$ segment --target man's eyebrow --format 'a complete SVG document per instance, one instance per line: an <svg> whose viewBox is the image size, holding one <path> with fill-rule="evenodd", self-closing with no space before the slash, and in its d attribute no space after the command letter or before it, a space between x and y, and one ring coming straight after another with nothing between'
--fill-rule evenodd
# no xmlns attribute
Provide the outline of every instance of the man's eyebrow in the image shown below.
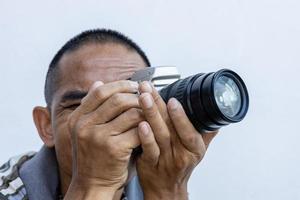
<svg viewBox="0 0 300 200"><path fill-rule="evenodd" d="M86 96L87 94L87 92L78 90L74 90L72 91L68 91L64 93L61 99L61 102L64 102L72 100L80 100Z"/></svg>

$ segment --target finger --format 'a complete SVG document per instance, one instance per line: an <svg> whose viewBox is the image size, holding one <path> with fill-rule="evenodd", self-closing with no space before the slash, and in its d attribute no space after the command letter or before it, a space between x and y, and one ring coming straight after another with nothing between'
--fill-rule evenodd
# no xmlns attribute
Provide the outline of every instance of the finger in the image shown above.
<svg viewBox="0 0 300 200"><path fill-rule="evenodd" d="M85 106L81 104L83 104L83 100L85 97L81 100L81 103L79 107L73 111L69 117L69 119L72 119L72 123L69 124L74 124L75 121L77 121L77 119L81 116ZM97 82L93 82L95 83L90 87L89 92L93 91L97 88L103 85L104 83L101 81L95 81ZM87 104L86 106L88 106ZM86 109L88 109L87 107Z"/></svg>
<svg viewBox="0 0 300 200"><path fill-rule="evenodd" d="M167 109L166 104L158 92L151 83L147 81L143 81L139 86L139 92L142 93L151 93L152 97L158 108L164 120L167 121L169 117L168 117L167 113Z"/></svg>
<svg viewBox="0 0 300 200"><path fill-rule="evenodd" d="M191 152L196 153L201 153L201 152L205 146L204 142L200 133L198 133L186 115L181 105L175 98L171 98L168 103L168 111L171 119L174 125L181 142L185 147L185 148Z"/></svg>
<svg viewBox="0 0 300 200"><path fill-rule="evenodd" d="M203 133L202 136L203 140L205 144L205 145L207 149L209 145L213 138L217 135L218 131L213 131L211 132Z"/></svg>
<svg viewBox="0 0 300 200"><path fill-rule="evenodd" d="M110 122L107 123L107 128L111 130L110 133L112 135L117 135L126 131L134 127L137 127L140 122L144 120L144 116L143 115L142 110L135 108L131 108L114 119Z"/></svg>
<svg viewBox="0 0 300 200"><path fill-rule="evenodd" d="M136 127L135 127L121 134L113 136L115 139L116 145L121 145L126 148L129 149L133 149L139 146L140 146L141 143L138 135L138 131Z"/></svg>
<svg viewBox="0 0 300 200"><path fill-rule="evenodd" d="M167 107L165 102L159 93L151 83L147 81L145 81L140 84L139 85L139 89L140 93L142 93L146 92L151 93L153 99L155 103L156 104L160 114L167 125L167 126L169 129L171 141L172 144L176 144L178 140L176 137L176 134L171 134L175 132L174 129L173 125L168 114Z"/></svg>
<svg viewBox="0 0 300 200"><path fill-rule="evenodd" d="M151 128L148 123L144 121L145 122L141 122L138 127L138 134L143 152L140 158L148 162L149 164L156 165L159 159L160 151L157 143L156 142L153 132L151 129Z"/></svg>
<svg viewBox="0 0 300 200"><path fill-rule="evenodd" d="M100 106L94 111L86 116L86 120L88 120L90 124L102 124L112 120L119 115L130 108L139 108L139 102L138 97L136 94L124 93L115 93Z"/></svg>
<svg viewBox="0 0 300 200"><path fill-rule="evenodd" d="M78 108L79 109L81 113L85 114L95 110L95 109L111 96L116 93L136 93L138 90L138 84L135 82L127 80L121 80L123 81L118 81L105 84L102 85L96 82L91 88L86 96L82 99L81 104Z"/></svg>
<svg viewBox="0 0 300 200"><path fill-rule="evenodd" d="M170 143L171 145L170 138L170 134L169 130L158 109L152 98L151 94L147 93L143 93L142 95L141 93L139 100L140 100L140 104L142 108L145 117L150 126L153 131L156 140L162 153L169 152L170 152Z"/></svg>
<svg viewBox="0 0 300 200"><path fill-rule="evenodd" d="M93 91L93 90L102 85L103 85L105 84L101 81L97 81L93 83L89 90Z"/></svg>

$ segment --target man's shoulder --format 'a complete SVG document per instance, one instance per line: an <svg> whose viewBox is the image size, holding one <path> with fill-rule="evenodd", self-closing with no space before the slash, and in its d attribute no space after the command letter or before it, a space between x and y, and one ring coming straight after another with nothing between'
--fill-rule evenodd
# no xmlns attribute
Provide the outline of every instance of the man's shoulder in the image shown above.
<svg viewBox="0 0 300 200"><path fill-rule="evenodd" d="M22 181L19 176L19 170L23 163L32 158L36 153L34 152L28 152L11 158L5 163L0 167L0 199L17 199L15 200L23 199L27 199L27 197L24 185Z"/></svg>

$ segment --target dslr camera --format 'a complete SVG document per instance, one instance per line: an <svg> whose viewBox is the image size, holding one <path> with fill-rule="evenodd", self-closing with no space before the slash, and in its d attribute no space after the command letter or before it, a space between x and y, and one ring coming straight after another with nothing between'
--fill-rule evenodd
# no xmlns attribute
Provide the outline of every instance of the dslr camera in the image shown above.
<svg viewBox="0 0 300 200"><path fill-rule="evenodd" d="M164 66L160 67L149 67L134 73L130 80L139 82L148 81L152 83L166 103L171 97L176 98L182 105L189 119L197 130L201 133L217 130L226 125L239 122L244 118L248 110L249 102L249 98L247 89L243 81L238 74L231 70L227 69L222 69L215 72L207 73L201 73L181 79L176 67L170 66Z"/></svg>

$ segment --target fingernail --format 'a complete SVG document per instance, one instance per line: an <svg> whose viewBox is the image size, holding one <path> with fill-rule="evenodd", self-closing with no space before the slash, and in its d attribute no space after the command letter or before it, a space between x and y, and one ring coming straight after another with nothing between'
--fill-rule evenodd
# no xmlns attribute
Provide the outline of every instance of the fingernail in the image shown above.
<svg viewBox="0 0 300 200"><path fill-rule="evenodd" d="M142 102L146 108L151 108L153 104L152 100L149 93L144 93L144 95L142 99Z"/></svg>
<svg viewBox="0 0 300 200"><path fill-rule="evenodd" d="M145 122L141 124L141 131L143 135L147 136L149 134L149 130L148 127Z"/></svg>
<svg viewBox="0 0 300 200"><path fill-rule="evenodd" d="M169 106L171 110L176 110L178 108L179 104L178 100L175 98L171 98L169 101Z"/></svg>
<svg viewBox="0 0 300 200"><path fill-rule="evenodd" d="M143 84L142 87L143 85L142 89L143 91L141 92L147 92L151 93L152 92L152 88L149 82L147 81L145 81L141 84Z"/></svg>

